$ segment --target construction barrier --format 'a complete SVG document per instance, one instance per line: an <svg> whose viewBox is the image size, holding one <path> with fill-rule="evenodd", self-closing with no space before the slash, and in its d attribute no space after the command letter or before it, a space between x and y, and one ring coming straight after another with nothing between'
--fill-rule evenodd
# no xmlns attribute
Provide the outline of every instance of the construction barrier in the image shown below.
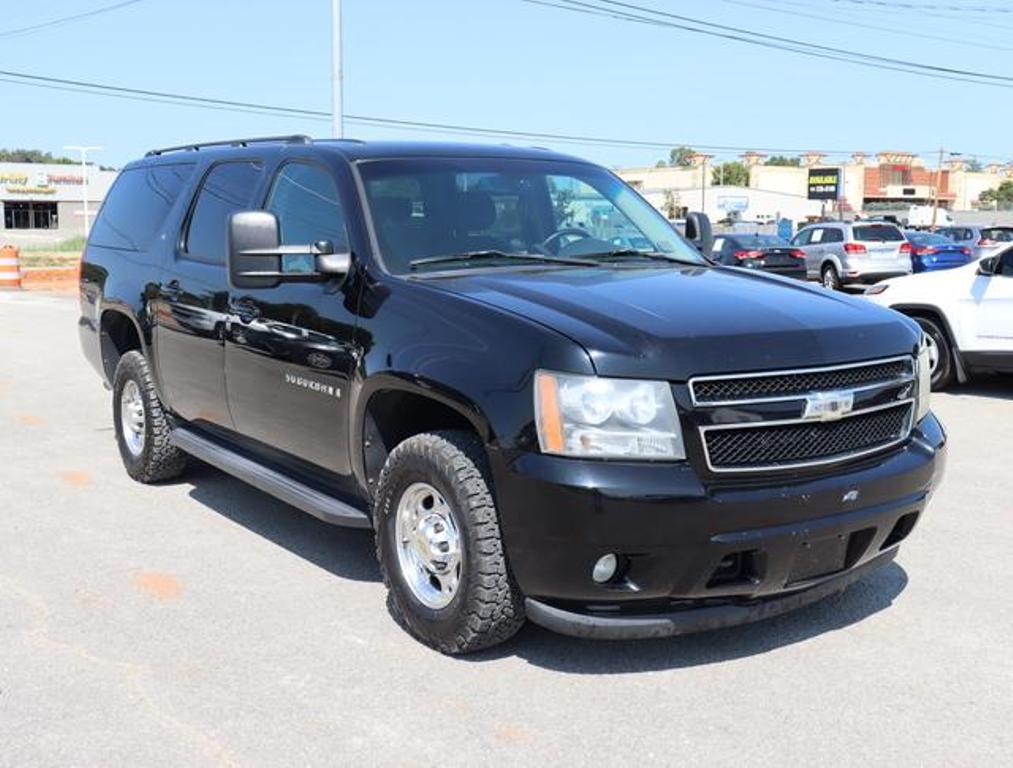
<svg viewBox="0 0 1013 768"><path fill-rule="evenodd" d="M18 248L10 245L0 246L0 289L17 289L21 288L20 253Z"/></svg>

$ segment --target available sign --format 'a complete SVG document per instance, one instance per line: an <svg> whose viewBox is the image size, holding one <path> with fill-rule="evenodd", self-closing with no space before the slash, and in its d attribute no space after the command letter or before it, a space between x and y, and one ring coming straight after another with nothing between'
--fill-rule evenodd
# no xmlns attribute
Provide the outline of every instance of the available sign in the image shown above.
<svg viewBox="0 0 1013 768"><path fill-rule="evenodd" d="M836 200L840 197L841 183L841 170L837 168L811 168L808 173L807 196L809 200Z"/></svg>

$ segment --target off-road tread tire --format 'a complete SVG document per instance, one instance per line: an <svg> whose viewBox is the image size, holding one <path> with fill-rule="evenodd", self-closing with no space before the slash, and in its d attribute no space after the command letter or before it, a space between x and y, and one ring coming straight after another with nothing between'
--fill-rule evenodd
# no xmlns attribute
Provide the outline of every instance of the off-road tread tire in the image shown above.
<svg viewBox="0 0 1013 768"><path fill-rule="evenodd" d="M931 390L936 391L943 390L951 385L956 377L956 367L952 345L946 330L936 319L919 315L914 318L925 333L933 337L939 352L939 365L931 383Z"/></svg>
<svg viewBox="0 0 1013 768"><path fill-rule="evenodd" d="M128 475L136 481L147 484L170 480L182 474L187 464L187 455L170 441L171 424L158 397L146 358L138 351L128 351L120 358L114 375L113 388L113 414L117 443ZM125 383L131 379L137 383L144 401L145 411L145 438L144 447L139 457L134 457L126 447L121 434L120 417L120 396Z"/></svg>
<svg viewBox="0 0 1013 768"><path fill-rule="evenodd" d="M374 500L374 523L378 558L388 592L388 609L396 621L414 637L444 654L453 655L478 651L504 642L516 633L525 622L522 596L510 573L502 541L497 512L490 486L487 462L483 446L476 435L463 431L440 431L412 436L394 448L381 471ZM439 490L453 507L463 541L462 574L458 593L448 606L438 611L427 608L416 600L401 578L393 534L398 502L407 486L416 481L427 482Z"/></svg>

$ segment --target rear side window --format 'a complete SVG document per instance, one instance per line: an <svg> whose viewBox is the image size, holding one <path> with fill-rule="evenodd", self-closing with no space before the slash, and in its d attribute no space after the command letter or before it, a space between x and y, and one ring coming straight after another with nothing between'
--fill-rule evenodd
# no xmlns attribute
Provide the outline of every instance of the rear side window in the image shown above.
<svg viewBox="0 0 1013 768"><path fill-rule="evenodd" d="M999 242L1013 242L1013 229L1007 228L990 228L981 230L982 238Z"/></svg>
<svg viewBox="0 0 1013 768"><path fill-rule="evenodd" d="M893 226L885 225L865 225L853 227L853 236L856 241L867 242L896 242L903 241L904 237L900 230Z"/></svg>
<svg viewBox="0 0 1013 768"><path fill-rule="evenodd" d="M192 213L186 236L185 253L187 258L213 264L225 264L227 225L231 214L253 208L254 195L263 172L263 164L251 161L221 163L214 166L205 178Z"/></svg>
<svg viewBox="0 0 1013 768"><path fill-rule="evenodd" d="M829 228L824 230L823 231L823 243L843 242L843 234L842 230Z"/></svg>
<svg viewBox="0 0 1013 768"><path fill-rule="evenodd" d="M108 194L90 235L89 245L133 251L146 251L163 225L168 214L193 172L194 164L187 163L133 168L122 171Z"/></svg>

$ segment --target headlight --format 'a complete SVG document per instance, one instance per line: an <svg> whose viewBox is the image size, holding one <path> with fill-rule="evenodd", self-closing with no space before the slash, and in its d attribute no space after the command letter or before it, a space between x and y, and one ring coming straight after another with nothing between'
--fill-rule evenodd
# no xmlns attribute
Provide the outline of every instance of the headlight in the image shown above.
<svg viewBox="0 0 1013 768"><path fill-rule="evenodd" d="M685 459L685 453L679 421L670 387L666 382L614 379L537 371L535 377L535 416L540 447L543 453L580 457L671 460Z"/></svg>
<svg viewBox="0 0 1013 768"><path fill-rule="evenodd" d="M929 353L930 347L928 337L923 333L920 344L916 367L917 386L915 423L919 422L929 412L931 389L931 365Z"/></svg>

